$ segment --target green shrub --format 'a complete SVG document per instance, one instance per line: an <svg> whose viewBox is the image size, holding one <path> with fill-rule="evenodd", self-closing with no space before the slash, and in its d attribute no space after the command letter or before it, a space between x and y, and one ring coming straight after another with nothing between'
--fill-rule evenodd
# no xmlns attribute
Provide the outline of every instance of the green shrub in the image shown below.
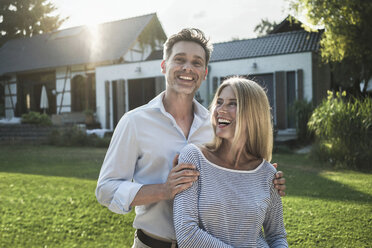
<svg viewBox="0 0 372 248"><path fill-rule="evenodd" d="M337 166L361 169L372 169L372 154L371 150L372 144L372 98L359 99L353 98L346 99L346 92L333 94L332 92L328 92L328 98L321 103L314 111L309 121L308 125L310 130L314 131L317 139L316 149L316 153L319 158L326 159L333 164Z"/></svg>
<svg viewBox="0 0 372 248"><path fill-rule="evenodd" d="M52 131L49 137L49 145L62 146L70 147L73 146L80 146L101 147L108 147L111 139L111 137L100 138L95 135L88 135L80 128L76 126L71 127Z"/></svg>
<svg viewBox="0 0 372 248"><path fill-rule="evenodd" d="M27 124L35 124L44 126L48 126L52 125L52 123L50 117L46 114L45 113L41 114L37 112L32 112L31 110L31 112L24 114L21 117L21 122Z"/></svg>
<svg viewBox="0 0 372 248"><path fill-rule="evenodd" d="M308 128L307 124L313 111L313 106L311 102L308 102L304 100L298 100L296 101L295 101L292 107L292 113L296 118L296 131L298 139L301 142L307 143L312 140L313 135L311 131Z"/></svg>

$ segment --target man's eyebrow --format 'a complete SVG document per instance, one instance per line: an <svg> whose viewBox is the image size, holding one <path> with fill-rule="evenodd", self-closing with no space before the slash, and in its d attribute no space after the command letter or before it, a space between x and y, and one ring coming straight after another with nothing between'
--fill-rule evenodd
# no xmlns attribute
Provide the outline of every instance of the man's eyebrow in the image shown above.
<svg viewBox="0 0 372 248"><path fill-rule="evenodd" d="M194 55L193 57L197 59L200 59L204 62L205 59L204 58L200 56ZM178 53L174 55L174 57L179 56L186 56L186 53Z"/></svg>
<svg viewBox="0 0 372 248"><path fill-rule="evenodd" d="M174 55L174 57L177 56L185 56L187 54L185 53L178 53Z"/></svg>
<svg viewBox="0 0 372 248"><path fill-rule="evenodd" d="M203 57L195 55L194 58L196 58L202 60L204 62L205 59Z"/></svg>

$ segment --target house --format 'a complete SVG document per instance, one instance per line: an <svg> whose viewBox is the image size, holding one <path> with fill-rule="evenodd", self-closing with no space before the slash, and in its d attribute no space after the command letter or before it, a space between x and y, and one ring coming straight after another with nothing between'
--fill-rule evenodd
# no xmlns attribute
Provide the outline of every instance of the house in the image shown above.
<svg viewBox="0 0 372 248"><path fill-rule="evenodd" d="M330 87L330 71L328 66L321 63L319 51L319 42L323 31L313 32L306 32L298 23L293 25L285 19L272 33L263 37L214 44L214 50L211 57L208 69L209 73L196 95L197 99L207 108L217 88L226 76L239 75L254 79L266 88L270 103L272 108L275 126L280 130L295 131L295 120L291 112L291 107L296 100L312 101L315 105L319 103ZM164 76L159 68L162 58L162 51L155 51L143 61L123 64L100 66L96 68L97 106L97 117L104 128L113 129L120 118L121 114L146 103L165 88Z"/></svg>
<svg viewBox="0 0 372 248"><path fill-rule="evenodd" d="M6 116L18 115L31 110L41 111L38 107L39 94L42 85L47 85L48 95L54 105L48 113L57 116L72 115L90 109L94 111L102 128L113 130L124 113L146 103L165 89L165 80L160 67L162 59L162 45L166 37L162 28L155 14L148 15L100 25L95 33L84 27L78 27L25 39L9 41L0 50L0 78L5 86ZM265 87L269 98L276 127L282 131L294 131L295 119L290 113L291 107L296 100L306 100L318 104L325 95L330 86L330 71L327 65L320 63L319 44L322 32L306 32L299 23L294 25L285 19L269 34L263 37L219 43L215 44L208 68L209 73L196 95L197 100L207 108L216 90L225 77L236 75L244 76L253 79Z"/></svg>
<svg viewBox="0 0 372 248"><path fill-rule="evenodd" d="M298 30L286 32L281 32L278 29L277 32L259 38L227 42L214 45L214 51L211 58L209 74L209 82L202 88L200 93L208 102L218 86L227 76L238 75L252 79L265 87L272 109L274 119L274 123L279 130L295 128L295 119L291 112L291 108L296 100L303 100L312 101L316 106L326 94L326 92L330 87L330 70L328 66L321 63L319 51L319 43L322 31L309 33L304 30Z"/></svg>
<svg viewBox="0 0 372 248"><path fill-rule="evenodd" d="M54 117L62 117L59 121L81 122L84 117L84 111L97 111L96 98L96 67L142 61L150 55L153 50L160 50L166 38L166 36L155 13L142 16L106 23L95 26L81 26L34 36L30 38L24 38L7 41L0 49L0 82L2 86L5 103L5 118L11 118L32 111L41 112L40 101L42 85L46 87L49 104L47 113Z"/></svg>

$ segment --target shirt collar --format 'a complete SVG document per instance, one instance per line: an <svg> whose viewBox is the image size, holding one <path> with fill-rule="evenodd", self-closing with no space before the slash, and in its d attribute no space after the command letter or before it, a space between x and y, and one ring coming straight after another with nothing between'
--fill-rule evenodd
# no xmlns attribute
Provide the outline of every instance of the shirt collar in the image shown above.
<svg viewBox="0 0 372 248"><path fill-rule="evenodd" d="M167 113L164 107L163 100L162 102L165 92L164 90L162 93L161 93L153 99L148 103L148 107L151 108L160 109L163 113ZM209 118L209 111L202 105L197 101L194 99L193 98L194 114L197 116L203 119L205 119Z"/></svg>

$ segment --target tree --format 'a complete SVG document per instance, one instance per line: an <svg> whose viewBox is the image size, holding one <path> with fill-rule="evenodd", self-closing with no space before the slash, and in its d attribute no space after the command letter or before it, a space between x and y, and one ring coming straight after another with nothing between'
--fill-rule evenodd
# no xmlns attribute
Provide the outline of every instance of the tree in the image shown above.
<svg viewBox="0 0 372 248"><path fill-rule="evenodd" d="M368 81L372 78L372 8L372 1L365 0L291 0L291 8L299 14L304 14L312 25L320 25L324 27L324 32L321 41L321 55L325 62L329 62L334 69L334 74L341 72L346 75L337 83L344 85L351 81L352 89L359 94L366 95L366 90L368 85ZM361 92L359 86L361 82L365 82L364 87Z"/></svg>
<svg viewBox="0 0 372 248"><path fill-rule="evenodd" d="M59 15L53 15L57 8L47 0L0 0L0 46L4 44L8 40L21 37L30 37L34 35L53 31L59 28L60 26L67 18L61 19Z"/></svg>
<svg viewBox="0 0 372 248"><path fill-rule="evenodd" d="M263 36L267 34L274 29L274 27L278 25L275 21L271 22L266 18L267 19L261 19L261 22L255 27L254 32L256 32L258 36L258 37Z"/></svg>

